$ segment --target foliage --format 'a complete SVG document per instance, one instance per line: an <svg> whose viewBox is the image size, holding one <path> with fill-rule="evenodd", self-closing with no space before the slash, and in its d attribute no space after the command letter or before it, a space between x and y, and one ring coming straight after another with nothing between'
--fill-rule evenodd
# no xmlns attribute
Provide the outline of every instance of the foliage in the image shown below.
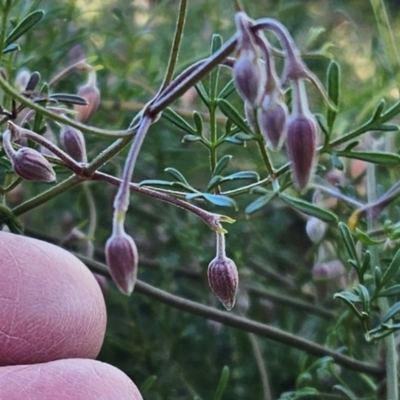
<svg viewBox="0 0 400 400"><path fill-rule="evenodd" d="M389 36L400 37L399 21L391 14L392 31L377 10L377 1L327 2L302 1L252 2L243 5L250 18L270 17L282 22L291 34L307 67L324 86L326 93L307 83L308 103L320 130L313 180L299 191L285 150L274 152L265 147L265 137L252 124L233 82L229 62L216 66L157 109L164 97L157 97L158 90L171 84L165 78L177 15L185 1L97 1L35 2L1 0L2 26L1 116L2 130L28 131L25 142L13 142L14 148L27 145L41 151L57 173L57 183L31 182L15 175L5 144L2 148L0 174L2 203L0 207L1 223L12 231L54 241L85 257L88 267L109 277L109 272L92 261L105 262L104 245L118 224L134 237L139 253L138 283L131 297L123 296L110 282L105 292L109 317L107 335L100 358L122 369L139 385L146 399L214 399L386 398L382 364L386 364L388 393L395 393L398 384L388 375L396 369L397 360L382 355L381 345L394 354L394 341L400 327L399 242L399 156L398 119L400 113L398 67ZM190 3L173 78L201 59L212 59L236 31L234 2L204 0ZM215 254L215 232L226 239L226 252L238 267L240 283L235 306L228 316L207 286L207 266ZM43 151L43 139L51 130L57 138L64 124L83 131L89 165ZM132 138L140 137L140 117L155 108L161 118L151 125L139 152L133 175L129 211L120 206L126 193L117 192ZM94 72L102 100L89 125L82 124L72 110L87 101L76 92ZM270 32L266 35L274 49L273 54L280 76L284 65L280 43ZM296 101L294 88L283 84L283 97L292 112ZM39 74L28 73L31 88L18 89L23 69ZM306 225L311 218L317 219L318 235L306 235ZM398 9L397 1L384 3L389 11ZM164 292L152 291L143 281ZM69 68L84 57L86 62ZM178 302L189 298L193 303ZM33 112L23 120L30 108Z"/></svg>

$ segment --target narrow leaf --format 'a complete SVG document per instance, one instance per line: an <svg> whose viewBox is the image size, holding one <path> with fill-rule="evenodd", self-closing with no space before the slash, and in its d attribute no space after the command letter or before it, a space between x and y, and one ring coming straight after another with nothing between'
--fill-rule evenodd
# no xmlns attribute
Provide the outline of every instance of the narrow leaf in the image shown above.
<svg viewBox="0 0 400 400"><path fill-rule="evenodd" d="M222 371L220 379L216 392L214 399L215 400L221 400L227 386L228 381L229 379L230 371L228 366L224 366L222 370Z"/></svg>
<svg viewBox="0 0 400 400"><path fill-rule="evenodd" d="M342 393L343 394L350 400L357 400L357 398L355 394L347 388L341 385L335 385L332 389Z"/></svg>
<svg viewBox="0 0 400 400"><path fill-rule="evenodd" d="M202 82L198 82L195 86L195 88L198 94L206 106L209 107L210 103L210 99L206 91Z"/></svg>
<svg viewBox="0 0 400 400"><path fill-rule="evenodd" d="M358 258L357 253L353 239L350 231L348 227L345 223L341 222L339 222L338 226L340 231L347 251L350 258L358 263Z"/></svg>
<svg viewBox="0 0 400 400"><path fill-rule="evenodd" d="M200 114L196 111L194 111L193 114L193 120L196 127L197 135L202 136L203 128L203 120Z"/></svg>
<svg viewBox="0 0 400 400"><path fill-rule="evenodd" d="M219 99L218 102L218 106L223 114L233 121L232 122L244 132L252 136L253 136L253 133L250 128L236 109L227 101L223 99Z"/></svg>
<svg viewBox="0 0 400 400"><path fill-rule="evenodd" d="M206 189L207 191L211 191L212 190L220 184L223 178L223 177L219 175L216 175L212 177L209 182Z"/></svg>
<svg viewBox="0 0 400 400"><path fill-rule="evenodd" d="M392 286L379 292L378 297L385 297L394 296L400 294L400 284L399 284Z"/></svg>
<svg viewBox="0 0 400 400"><path fill-rule="evenodd" d="M210 85L209 87L210 99L214 101L217 96L218 88L218 83L219 71L220 67L218 66L214 68L210 74ZM221 47L223 42L221 36L217 34L212 35L211 48L211 55L218 51Z"/></svg>
<svg viewBox="0 0 400 400"><path fill-rule="evenodd" d="M393 306L392 305L382 319L382 323L384 323L388 321L396 314L400 311L400 302L396 302Z"/></svg>
<svg viewBox="0 0 400 400"><path fill-rule="evenodd" d="M385 286L390 280L393 277L397 274L400 269L400 248L396 253L389 266L385 271L382 277L382 286Z"/></svg>
<svg viewBox="0 0 400 400"><path fill-rule="evenodd" d="M383 99L381 99L377 105L373 113L371 120L371 122L374 122L380 120L383 110L386 104L385 100Z"/></svg>
<svg viewBox="0 0 400 400"><path fill-rule="evenodd" d="M269 192L271 193L261 196L251 203L246 207L245 212L247 214L251 214L260 209L269 203L271 199L275 196L275 192Z"/></svg>
<svg viewBox="0 0 400 400"><path fill-rule="evenodd" d="M20 50L20 47L15 43L11 43L2 50L2 54L6 54L14 51Z"/></svg>
<svg viewBox="0 0 400 400"><path fill-rule="evenodd" d="M329 65L327 73L327 84L328 94L330 99L336 107L339 103L340 87L340 81L341 77L340 66L336 61L332 60ZM332 110L328 107L327 116L327 123L329 132L331 132L333 127L334 122L337 114L337 112Z"/></svg>
<svg viewBox="0 0 400 400"><path fill-rule="evenodd" d="M5 47L9 46L13 42L15 41L32 28L43 18L45 14L43 10L36 10L31 13L24 18L10 33L7 37L5 43Z"/></svg>
<svg viewBox="0 0 400 400"><path fill-rule="evenodd" d="M189 132L194 135L198 134L197 133L196 129L194 129L191 125L172 109L172 108L168 107L162 112L162 116L179 128L185 131Z"/></svg>
<svg viewBox="0 0 400 400"><path fill-rule="evenodd" d="M298 210L308 215L313 216L325 222L337 222L337 216L332 212L300 199L293 197L287 195L283 193L279 195L282 200L289 205Z"/></svg>
<svg viewBox="0 0 400 400"><path fill-rule="evenodd" d="M383 241L381 240L376 240L372 239L369 235L358 228L356 228L356 231L355 231L357 239L363 244L368 246L379 245L383 243Z"/></svg>
<svg viewBox="0 0 400 400"><path fill-rule="evenodd" d="M231 94L235 91L234 79L233 81L233 79L229 81L221 91L219 94L218 98L221 99L226 99Z"/></svg>
<svg viewBox="0 0 400 400"><path fill-rule="evenodd" d="M233 156L231 155L226 155L221 158L218 161L213 172L213 175L221 175L221 174L227 167Z"/></svg>
<svg viewBox="0 0 400 400"><path fill-rule="evenodd" d="M235 173L234 173L224 177L223 180L224 182L233 180L244 179L251 179L257 181L259 180L259 176L257 172L253 171L240 171Z"/></svg>
<svg viewBox="0 0 400 400"><path fill-rule="evenodd" d="M236 209L237 209L237 205L235 201L229 197L221 195L211 194L204 193L203 196L206 200L215 205L223 207L232 207Z"/></svg>
<svg viewBox="0 0 400 400"><path fill-rule="evenodd" d="M51 100L68 104L83 105L88 105L88 103L86 99L77 95L60 93L55 93L57 94L51 94L49 98Z"/></svg>
<svg viewBox="0 0 400 400"><path fill-rule="evenodd" d="M335 153L339 156L348 158L357 159L369 162L376 164L385 165L396 165L400 164L400 155L394 153L378 152L344 151L339 151Z"/></svg>
<svg viewBox="0 0 400 400"><path fill-rule="evenodd" d="M166 168L163 170L168 173L177 179L181 182L188 186L189 186L189 184L181 172L180 173L177 169L170 167Z"/></svg>

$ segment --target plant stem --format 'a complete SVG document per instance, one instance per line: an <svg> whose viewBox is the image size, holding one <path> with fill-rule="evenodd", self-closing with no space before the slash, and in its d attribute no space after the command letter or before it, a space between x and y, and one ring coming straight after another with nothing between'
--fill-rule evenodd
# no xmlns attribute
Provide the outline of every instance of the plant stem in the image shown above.
<svg viewBox="0 0 400 400"><path fill-rule="evenodd" d="M267 325L223 311L192 301L171 294L138 280L135 286L135 291L171 307L216 321L228 326L268 338L272 340L306 352L318 357L330 356L338 364L349 369L381 377L384 372L382 368L378 365L356 360L326 347L271 326ZM74 254L79 258L94 272L110 277L107 267L103 264L92 260L78 254Z"/></svg>
<svg viewBox="0 0 400 400"><path fill-rule="evenodd" d="M387 57L393 71L396 82L397 87L400 92L400 62L399 55L397 51L397 45L395 42L390 24L383 0L370 0L378 27L379 33L385 48Z"/></svg>
<svg viewBox="0 0 400 400"><path fill-rule="evenodd" d="M186 19L187 11L187 0L180 0L178 15L178 19L176 25L173 43L169 59L166 73L162 84L160 88L159 93L161 93L165 87L169 84L172 79L175 69L176 64L178 59L180 46L182 39L183 35L183 31Z"/></svg>
<svg viewBox="0 0 400 400"><path fill-rule="evenodd" d="M386 379L387 393L387 400L397 400L399 392L398 391L397 365L397 351L395 341L394 333L392 333L383 339L385 346ZM376 172L375 165L371 163L368 163L367 168L367 187L368 203L374 203L376 200ZM380 263L379 254L377 246L370 246L371 260L371 272L374 277L375 266L380 268ZM380 315L384 316L387 312L389 308L388 300L385 296L378 299L378 303L380 310ZM367 213L368 230L371 230L375 228L375 221L371 213ZM370 134L369 138L371 142L373 140Z"/></svg>

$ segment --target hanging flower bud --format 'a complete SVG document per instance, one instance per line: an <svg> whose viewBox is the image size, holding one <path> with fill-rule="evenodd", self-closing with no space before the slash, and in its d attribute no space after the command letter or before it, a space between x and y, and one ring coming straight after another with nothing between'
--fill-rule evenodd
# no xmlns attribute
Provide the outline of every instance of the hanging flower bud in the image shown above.
<svg viewBox="0 0 400 400"><path fill-rule="evenodd" d="M271 150L276 151L281 148L286 137L287 131L288 110L286 104L275 94L270 95L266 94L263 99L260 109L258 111L258 122L261 134L262 134L268 146Z"/></svg>
<svg viewBox="0 0 400 400"><path fill-rule="evenodd" d="M225 253L225 237L224 233L216 232L216 256L209 264L207 273L209 285L214 293L221 301L228 310L232 309L235 303L238 286L238 272L234 261L227 257Z"/></svg>
<svg viewBox="0 0 400 400"><path fill-rule="evenodd" d="M252 23L251 21L244 12L239 12L234 15L239 36L238 39L238 56L233 69L233 76L236 88L243 99L247 101L253 107L258 106L265 87L266 79L265 69L262 66L259 56L259 50L256 44L252 33L250 27Z"/></svg>
<svg viewBox="0 0 400 400"><path fill-rule="evenodd" d="M220 257L216 256L210 263L208 267L208 281L211 288L215 294L221 301L227 310L231 310L235 303L236 296L238 285L238 272L235 263L229 257Z"/></svg>
<svg viewBox="0 0 400 400"><path fill-rule="evenodd" d="M324 301L338 289L344 289L345 285L345 268L340 260L333 260L331 261L322 263L318 263L313 266L312 273L313 279L315 283L317 297L320 302Z"/></svg>
<svg viewBox="0 0 400 400"><path fill-rule="evenodd" d="M128 235L121 228L114 231L112 235L108 240L106 244L106 261L110 271L113 280L121 292L127 295L131 294L134 288L136 282L137 276L138 254L136 245L133 239Z"/></svg>
<svg viewBox="0 0 400 400"><path fill-rule="evenodd" d="M83 98L87 101L88 105L74 105L74 108L77 113L77 120L83 123L87 123L97 109L100 101L100 92L96 85L96 73L92 70L89 74L89 78L87 84L81 86L78 90L77 95Z"/></svg>
<svg viewBox="0 0 400 400"><path fill-rule="evenodd" d="M62 146L67 153L69 155L75 160L79 162L85 162L87 161L85 140L83 135L81 131L72 127L64 125L61 130L60 137L60 141Z"/></svg>
<svg viewBox="0 0 400 400"><path fill-rule="evenodd" d="M21 177L28 180L48 182L54 182L56 179L56 175L51 165L44 156L37 151L31 148L23 147L16 151L13 155L11 159L14 169L15 173Z"/></svg>
<svg viewBox="0 0 400 400"><path fill-rule="evenodd" d="M306 227L306 231L308 236L313 243L318 243L323 237L325 233L327 228L327 224L319 219L315 217L311 217L307 220Z"/></svg>
<svg viewBox="0 0 400 400"><path fill-rule="evenodd" d="M314 117L308 109L308 103L303 80L301 79L292 82L293 104L293 108L292 113L289 119L287 133L287 146L288 156L291 163L292 177L296 187L300 190L307 186L313 174L317 145L318 124Z"/></svg>

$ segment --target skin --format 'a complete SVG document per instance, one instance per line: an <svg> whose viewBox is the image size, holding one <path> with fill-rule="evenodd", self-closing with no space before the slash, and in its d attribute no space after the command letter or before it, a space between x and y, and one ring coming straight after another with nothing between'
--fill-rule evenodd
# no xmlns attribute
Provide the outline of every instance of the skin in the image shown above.
<svg viewBox="0 0 400 400"><path fill-rule="evenodd" d="M142 397L133 382L121 371L110 365L94 360L100 350L104 337L106 325L106 310L103 296L99 286L92 274L77 258L59 247L37 240L0 231L0 399L17 400L23 399L36 400L56 399L61 400L118 400L122 399L142 400Z"/></svg>

